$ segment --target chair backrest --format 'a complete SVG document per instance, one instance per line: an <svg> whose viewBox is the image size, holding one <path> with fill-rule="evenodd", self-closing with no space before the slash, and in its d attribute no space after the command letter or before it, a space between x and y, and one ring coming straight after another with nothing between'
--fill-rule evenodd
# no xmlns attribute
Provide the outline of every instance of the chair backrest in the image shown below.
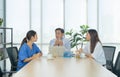
<svg viewBox="0 0 120 77"><path fill-rule="evenodd" d="M117 57L113 71L117 76L118 74L118 77L120 77L120 52L119 52Z"/></svg>
<svg viewBox="0 0 120 77"><path fill-rule="evenodd" d="M105 52L106 61L106 65L107 69L112 70L113 66L114 52L115 54L116 47L112 46L103 46L104 54Z"/></svg>
<svg viewBox="0 0 120 77"><path fill-rule="evenodd" d="M1 68L0 69L0 77L2 77L3 74Z"/></svg>
<svg viewBox="0 0 120 77"><path fill-rule="evenodd" d="M9 58L12 66L16 66L17 68L18 56L18 51L17 47L8 47L10 48L6 48L6 49L8 53Z"/></svg>

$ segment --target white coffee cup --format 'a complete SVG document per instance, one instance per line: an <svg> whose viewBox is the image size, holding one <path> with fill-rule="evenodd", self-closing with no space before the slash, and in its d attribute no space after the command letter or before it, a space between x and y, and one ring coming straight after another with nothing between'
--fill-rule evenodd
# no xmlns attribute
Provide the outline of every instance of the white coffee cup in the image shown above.
<svg viewBox="0 0 120 77"><path fill-rule="evenodd" d="M85 53L81 53L80 56L81 58L85 58L85 56L86 58Z"/></svg>

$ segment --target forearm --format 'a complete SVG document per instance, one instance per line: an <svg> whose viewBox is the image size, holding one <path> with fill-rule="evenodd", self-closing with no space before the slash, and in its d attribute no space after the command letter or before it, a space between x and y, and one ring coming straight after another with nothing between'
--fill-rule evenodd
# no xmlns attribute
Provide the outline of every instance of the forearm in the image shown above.
<svg viewBox="0 0 120 77"><path fill-rule="evenodd" d="M33 55L32 57L28 58L25 59L24 62L28 62L38 57L42 56L42 52L40 52L38 53Z"/></svg>
<svg viewBox="0 0 120 77"><path fill-rule="evenodd" d="M93 54L86 54L87 57L94 59L92 55Z"/></svg>
<svg viewBox="0 0 120 77"><path fill-rule="evenodd" d="M34 59L31 57L30 58L26 58L24 61L24 62L28 62Z"/></svg>
<svg viewBox="0 0 120 77"><path fill-rule="evenodd" d="M37 53L39 54L39 57L43 55L42 52Z"/></svg>

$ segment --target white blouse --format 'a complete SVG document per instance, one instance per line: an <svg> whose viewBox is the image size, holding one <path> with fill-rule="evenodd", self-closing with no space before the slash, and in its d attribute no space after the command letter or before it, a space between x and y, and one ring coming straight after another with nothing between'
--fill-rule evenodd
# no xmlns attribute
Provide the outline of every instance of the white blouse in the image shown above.
<svg viewBox="0 0 120 77"><path fill-rule="evenodd" d="M106 60L103 48L100 42L99 41L96 45L92 54L92 56L99 64L104 65L106 64ZM91 54L90 49L90 42L88 42L85 47L84 46L83 52L87 54Z"/></svg>

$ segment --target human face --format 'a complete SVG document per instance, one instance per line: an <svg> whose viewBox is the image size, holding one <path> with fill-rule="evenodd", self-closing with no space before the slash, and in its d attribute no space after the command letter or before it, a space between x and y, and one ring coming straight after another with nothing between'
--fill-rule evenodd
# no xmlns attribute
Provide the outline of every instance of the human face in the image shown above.
<svg viewBox="0 0 120 77"><path fill-rule="evenodd" d="M86 40L89 41L90 39L91 38L89 33L87 33L86 36Z"/></svg>
<svg viewBox="0 0 120 77"><path fill-rule="evenodd" d="M38 38L36 33L34 36L32 36L31 40L34 42L36 42Z"/></svg>
<svg viewBox="0 0 120 77"><path fill-rule="evenodd" d="M62 39L63 35L63 34L60 30L56 30L55 35L56 35L56 39Z"/></svg>

